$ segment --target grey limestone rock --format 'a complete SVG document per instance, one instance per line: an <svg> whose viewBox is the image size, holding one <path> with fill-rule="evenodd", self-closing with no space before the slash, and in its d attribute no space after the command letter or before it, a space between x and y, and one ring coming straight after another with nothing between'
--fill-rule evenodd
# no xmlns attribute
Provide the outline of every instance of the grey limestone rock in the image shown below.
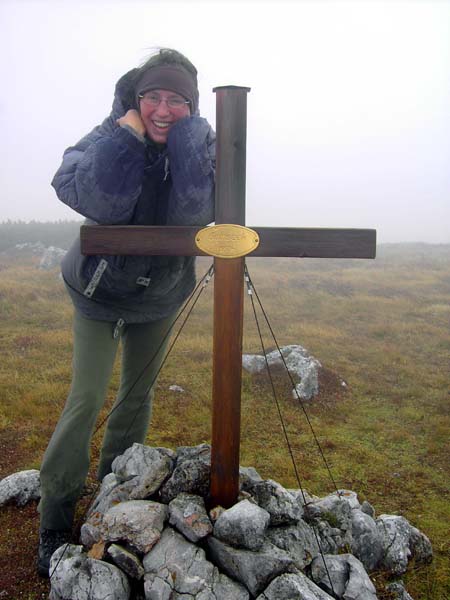
<svg viewBox="0 0 450 600"><path fill-rule="evenodd" d="M210 562L206 560L204 551L199 547L189 542L181 535L168 526L164 531L158 544L144 557L145 581L144 586L146 600L173 600L177 599L196 600L215 600L220 598L232 600L248 600L248 592L239 584L230 580L225 576L220 574L217 568Z"/></svg>
<svg viewBox="0 0 450 600"><path fill-rule="evenodd" d="M247 500L253 504L257 505L257 504L255 500L250 493L245 491L241 489L239 492L237 499L237 502L244 501L242 500Z"/></svg>
<svg viewBox="0 0 450 600"><path fill-rule="evenodd" d="M294 525L270 528L266 534L267 539L276 546L289 553L293 558L297 567L302 569L311 563L311 561L319 554L319 550L313 528L301 520Z"/></svg>
<svg viewBox="0 0 450 600"><path fill-rule="evenodd" d="M258 596L256 600L333 600L332 596L328 594L320 588L302 573L294 574L283 574L273 580L262 594Z"/></svg>
<svg viewBox="0 0 450 600"><path fill-rule="evenodd" d="M127 485L120 482L114 473L110 473L104 478L99 492L89 510L87 518L81 529L82 536L85 526L88 526L93 535L94 530L100 527L104 514L113 506L122 502L129 500L130 490Z"/></svg>
<svg viewBox="0 0 450 600"><path fill-rule="evenodd" d="M336 523L336 526L345 531L351 530L351 514L352 508L359 508L359 502L356 507L354 501L351 496L338 495L336 492L309 504L305 512L308 517L323 519L325 517L333 517L331 521Z"/></svg>
<svg viewBox="0 0 450 600"><path fill-rule="evenodd" d="M293 496L295 500L303 506L314 502L320 499L318 496L313 495L302 489L288 489L287 491Z"/></svg>
<svg viewBox="0 0 450 600"><path fill-rule="evenodd" d="M215 523L214 528L214 536L231 545L246 548L252 550L256 550L260 549L264 542L264 535L270 521L270 516L268 512L262 508L256 505L251 503L247 500L243 500L221 514Z"/></svg>
<svg viewBox="0 0 450 600"><path fill-rule="evenodd" d="M255 484L263 481L262 477L259 474L253 467L245 467L239 466L239 474L240 488L244 490L248 489L250 487Z"/></svg>
<svg viewBox="0 0 450 600"><path fill-rule="evenodd" d="M143 499L155 493L172 472L175 457L171 458L168 449L161 450L135 443L125 451L125 453L115 459L112 465L112 470L121 482L127 482L132 480L132 486L129 495L130 499Z"/></svg>
<svg viewBox="0 0 450 600"><path fill-rule="evenodd" d="M97 504L95 511L96 512L103 514L113 506L123 501L134 499L145 499L146 494L144 490L140 498L132 497L137 495L135 491L137 482L139 477L134 478L134 479L118 483L119 484L113 487L101 498L101 502ZM94 512L94 506L92 510Z"/></svg>
<svg viewBox="0 0 450 600"><path fill-rule="evenodd" d="M185 391L181 386L174 384L169 386L169 390L172 391L179 393L184 393Z"/></svg>
<svg viewBox="0 0 450 600"><path fill-rule="evenodd" d="M169 522L188 539L192 542L196 542L201 539L212 533L213 527L206 511L204 500L200 496L189 494L181 493L169 503Z"/></svg>
<svg viewBox="0 0 450 600"><path fill-rule="evenodd" d="M114 488L120 485L120 481L114 473L110 473L104 477L101 484L100 489L94 501L91 506L88 514L95 512L99 512L104 513L112 505L108 502L105 502L105 500Z"/></svg>
<svg viewBox="0 0 450 600"><path fill-rule="evenodd" d="M383 549L382 538L378 528L373 518L360 510L356 509L351 511L352 527L352 536L351 551L363 564L368 571L374 570L379 564L383 554Z"/></svg>
<svg viewBox="0 0 450 600"><path fill-rule="evenodd" d="M319 521L318 526L321 538L326 545L327 542L332 553L336 550L331 550L333 546L332 539L336 545L337 550L352 542L352 505L356 505L353 497L341 495L334 493L310 504L305 509L305 519L312 522Z"/></svg>
<svg viewBox="0 0 450 600"><path fill-rule="evenodd" d="M243 354L242 358L242 362L243 368L247 371L252 374L256 374L262 372L266 368L266 364L265 359L263 355Z"/></svg>
<svg viewBox="0 0 450 600"><path fill-rule="evenodd" d="M45 270L50 270L59 266L66 253L66 250L54 246L50 246L45 249L40 261L39 268Z"/></svg>
<svg viewBox="0 0 450 600"><path fill-rule="evenodd" d="M294 561L290 555L267 541L258 552L235 548L213 537L208 537L207 542L210 554L215 564L229 576L244 584L253 596L260 594L272 579L283 573L297 571Z"/></svg>
<svg viewBox="0 0 450 600"><path fill-rule="evenodd" d="M86 548L90 549L96 543L100 542L101 538L101 531L100 527L101 521L101 516L96 524L90 522L86 522L81 526L80 535L80 541ZM92 517L93 519L96 517Z"/></svg>
<svg viewBox="0 0 450 600"><path fill-rule="evenodd" d="M111 507L128 500L130 495L130 489L125 481L123 485L114 473L110 473L104 477L98 494L90 508L86 520L81 527L80 536L80 540L86 547L90 548L94 544L100 541L101 537L101 526L104 513L108 511Z"/></svg>
<svg viewBox="0 0 450 600"><path fill-rule="evenodd" d="M376 521L377 526L381 536L383 548L382 567L393 574L400 575L406 572L408 563L411 556L411 551L409 546L409 542L411 534L411 527L408 521L404 517L391 515L380 515Z"/></svg>
<svg viewBox="0 0 450 600"><path fill-rule="evenodd" d="M254 497L258 505L270 514L270 525L275 526L295 523L301 519L303 514L303 509L300 503L285 488L275 481L269 480L265 480L248 486L246 490Z"/></svg>
<svg viewBox="0 0 450 600"><path fill-rule="evenodd" d="M326 555L317 557L313 562L311 566L311 575L313 580L328 593L335 595L340 599L345 600L377 600L376 591L374 586L360 561L350 554L344 554L340 555ZM327 569L325 569L324 561L326 562Z"/></svg>
<svg viewBox="0 0 450 600"><path fill-rule="evenodd" d="M171 476L160 489L160 495L163 502L168 503L181 493L187 493L194 494L206 497L209 490L210 472L211 458L210 447L205 444L194 448L184 447L177 448L177 463Z"/></svg>
<svg viewBox="0 0 450 600"><path fill-rule="evenodd" d="M411 525L411 533L409 543L409 545L412 555L416 561L422 563L422 562L426 563L431 561L433 557L433 552L431 543L428 537L416 528Z"/></svg>
<svg viewBox="0 0 450 600"><path fill-rule="evenodd" d="M404 586L403 581L399 580L391 583L386 586L386 590L391 594L392 600L413 600L413 599L406 590Z"/></svg>
<svg viewBox="0 0 450 600"><path fill-rule="evenodd" d="M203 460L210 463L211 451L211 445L204 443L196 446L181 446L176 449L177 465L187 459L196 459Z"/></svg>
<svg viewBox="0 0 450 600"><path fill-rule="evenodd" d="M340 498L345 500L349 504L351 509L360 509L361 505L358 498L357 493L351 490L343 489L339 489L337 494L331 494L331 496L335 495L339 495ZM327 498L330 496L326 497Z"/></svg>
<svg viewBox="0 0 450 600"><path fill-rule="evenodd" d="M346 541L346 537L338 527L333 527L326 521L317 521L314 526L318 536L322 552L330 554L337 554L342 551L346 550L348 546L348 542Z"/></svg>
<svg viewBox="0 0 450 600"><path fill-rule="evenodd" d="M410 524L404 517L395 515L380 515L376 521L377 526L381 536L383 548L382 567L393 574L400 575L406 572L409 559L414 557L417 562L429 562L432 558L432 548L429 539L421 532Z"/></svg>
<svg viewBox="0 0 450 600"><path fill-rule="evenodd" d="M20 251L30 252L36 255L41 254L45 251L46 247L42 242L38 241L39 242L30 243L28 242L15 244L14 249Z"/></svg>
<svg viewBox="0 0 450 600"><path fill-rule="evenodd" d="M101 528L104 514L112 507L129 500L137 500L144 499L153 494L158 490L161 484L172 472L176 455L172 450L165 448L154 448L135 443L120 456L115 459L112 465L113 472L104 477L99 493L89 511L87 519L81 529L81 542L89 548L101 539Z"/></svg>
<svg viewBox="0 0 450 600"><path fill-rule="evenodd" d="M280 349L288 370L300 379L300 383L296 384L293 394L296 399L297 395L304 399L309 399L318 394L319 389L318 376L319 370L321 366L320 362L308 353L306 349L299 345L288 345ZM251 373L258 373L262 371L266 368L266 362L264 356L245 354L243 357L243 367ZM267 360L269 367L283 366L283 362L278 349L267 354Z"/></svg>
<svg viewBox="0 0 450 600"><path fill-rule="evenodd" d="M373 506L367 501L366 500L361 503L361 511L368 515L374 519L375 519L375 510Z"/></svg>
<svg viewBox="0 0 450 600"><path fill-rule="evenodd" d="M144 569L141 562L137 556L121 546L113 543L112 545L108 547L107 552L115 564L130 577L134 579L141 579L144 575Z"/></svg>
<svg viewBox="0 0 450 600"><path fill-rule="evenodd" d="M146 600L171 600L179 595L170 587L173 583L172 579L169 584L166 580L155 575L149 575L146 579L144 583L144 591Z"/></svg>
<svg viewBox="0 0 450 600"><path fill-rule="evenodd" d="M23 506L31 500L36 500L40 498L40 475L38 470L25 470L10 475L0 481L0 506L10 503L14 503L19 506Z"/></svg>
<svg viewBox="0 0 450 600"><path fill-rule="evenodd" d="M246 588L242 585L232 579L221 573L220 573L218 569L214 569L213 576L212 595L210 596L199 597L199 600L217 600L221 599L234 600L248 600L250 596Z"/></svg>
<svg viewBox="0 0 450 600"><path fill-rule="evenodd" d="M165 505L151 501L139 500L130 500L119 504L109 509L104 515L101 526L102 540L106 542L111 541L125 541L133 548L142 553L148 552L159 539L168 515L168 509Z"/></svg>
<svg viewBox="0 0 450 600"><path fill-rule="evenodd" d="M130 587L126 576L115 566L102 561L89 558L83 551L81 546L68 545L60 548L53 554L50 562L51 586L50 600L130 600Z"/></svg>
<svg viewBox="0 0 450 600"><path fill-rule="evenodd" d="M116 476L119 481L123 482L150 471L158 470L161 463L166 463L166 459L170 459L170 454L172 454L174 462L176 455L169 449L164 449L165 453L160 449L147 446L137 443L134 444L112 462L112 471Z"/></svg>

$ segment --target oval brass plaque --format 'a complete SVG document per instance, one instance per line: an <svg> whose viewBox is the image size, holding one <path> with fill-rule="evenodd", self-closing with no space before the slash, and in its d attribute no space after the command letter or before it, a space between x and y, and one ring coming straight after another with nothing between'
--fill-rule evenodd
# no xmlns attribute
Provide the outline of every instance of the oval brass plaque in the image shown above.
<svg viewBox="0 0 450 600"><path fill-rule="evenodd" d="M201 229L197 234L195 240L198 248L209 255L220 258L235 258L247 255L258 247L259 243L259 235L253 230L243 226L232 224L219 224Z"/></svg>

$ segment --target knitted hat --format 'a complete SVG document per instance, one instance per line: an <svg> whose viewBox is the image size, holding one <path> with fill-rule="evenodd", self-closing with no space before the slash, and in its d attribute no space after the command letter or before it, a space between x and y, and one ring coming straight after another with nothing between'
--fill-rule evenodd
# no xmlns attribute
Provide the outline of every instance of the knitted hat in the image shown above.
<svg viewBox="0 0 450 600"><path fill-rule="evenodd" d="M190 102L191 114L196 114L198 110L199 95L196 75L186 69L180 64L171 63L173 64L162 64L151 66L142 72L135 85L135 90L138 107L139 105L139 95L151 90L158 89L162 89L171 91L180 95Z"/></svg>

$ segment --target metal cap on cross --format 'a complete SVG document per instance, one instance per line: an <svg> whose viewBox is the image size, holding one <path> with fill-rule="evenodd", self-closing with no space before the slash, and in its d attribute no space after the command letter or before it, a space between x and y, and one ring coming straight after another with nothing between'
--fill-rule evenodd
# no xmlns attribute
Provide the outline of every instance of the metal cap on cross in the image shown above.
<svg viewBox="0 0 450 600"><path fill-rule="evenodd" d="M214 255L214 329L213 352L213 390L211 476L209 504L229 507L235 503L239 492L239 466L244 274L245 256L348 258L374 258L376 250L376 231L371 229L344 229L245 227L246 137L247 87L225 86L213 88L216 95L216 159L215 225L205 229L197 226L81 226L81 247L83 254L126 255Z"/></svg>

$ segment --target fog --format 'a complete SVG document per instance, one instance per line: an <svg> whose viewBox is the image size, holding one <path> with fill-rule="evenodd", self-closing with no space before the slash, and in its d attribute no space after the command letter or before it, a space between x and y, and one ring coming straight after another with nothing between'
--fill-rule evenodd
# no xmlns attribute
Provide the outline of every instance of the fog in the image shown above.
<svg viewBox="0 0 450 600"><path fill-rule="evenodd" d="M82 217L60 203L49 184L65 150L109 114L117 78L146 59L152 47L170 46L186 54L199 70L200 111L215 126L215 86L231 84L252 87L248 97L247 164L247 225L376 228L380 242L424 241L450 243L450 2L439 1L342 2L338 1L290 2L254 1L203 2L145 1L76 2L0 0L0 44L2 92L0 96L1 138L0 187L0 221L73 219Z"/></svg>

